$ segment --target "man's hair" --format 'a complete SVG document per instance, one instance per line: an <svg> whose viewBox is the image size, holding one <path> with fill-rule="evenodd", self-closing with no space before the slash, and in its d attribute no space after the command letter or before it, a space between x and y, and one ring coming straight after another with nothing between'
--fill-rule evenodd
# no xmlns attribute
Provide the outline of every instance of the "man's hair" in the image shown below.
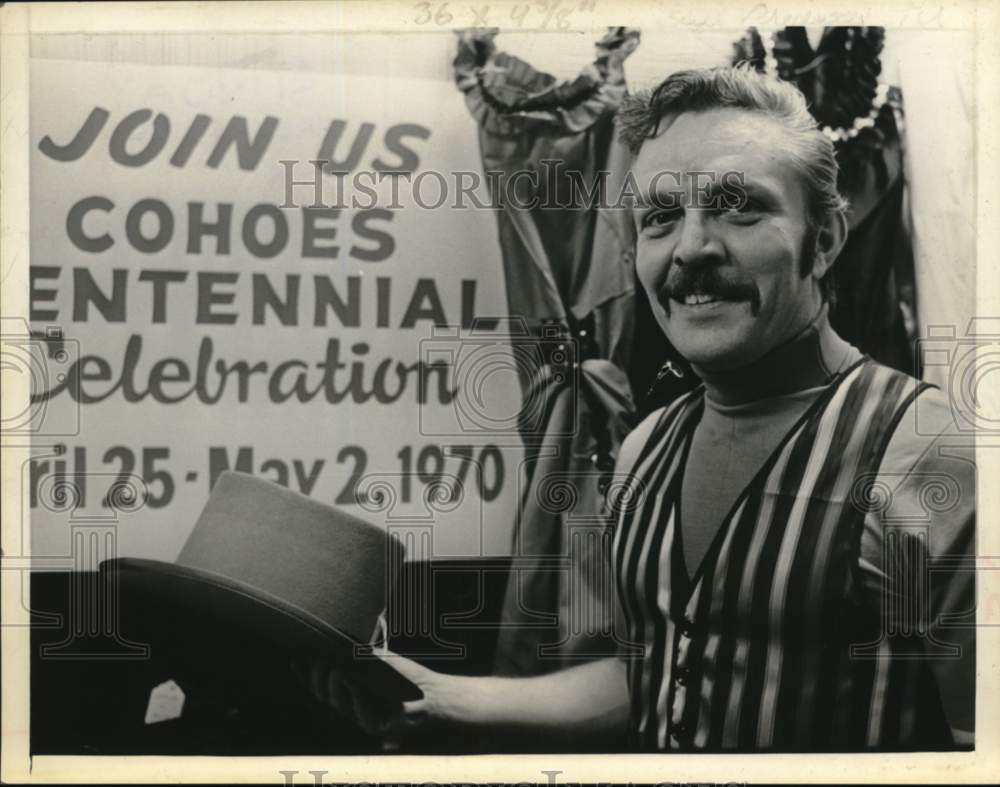
<svg viewBox="0 0 1000 787"><path fill-rule="evenodd" d="M832 142L819 130L817 122L810 113L804 95L792 84L758 72L747 62L736 66L686 70L674 73L653 90L646 90L627 97L617 114L618 136L635 156L644 141L655 136L680 114L724 108L733 108L756 112L776 120L786 131L788 138L786 150L802 176L806 191L808 231L807 238L813 238L827 211L845 212L848 204L837 189L838 167ZM820 283L824 298L833 299L832 266ZM806 275L813 260L804 254L802 275Z"/></svg>

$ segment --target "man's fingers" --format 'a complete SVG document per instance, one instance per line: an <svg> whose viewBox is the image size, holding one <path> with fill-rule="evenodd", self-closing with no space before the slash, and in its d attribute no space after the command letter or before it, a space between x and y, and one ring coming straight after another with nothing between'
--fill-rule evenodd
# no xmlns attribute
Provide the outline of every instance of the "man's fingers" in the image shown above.
<svg viewBox="0 0 1000 787"><path fill-rule="evenodd" d="M313 663L306 678L314 697L353 721L368 735L385 737L392 744L420 729L425 728L432 718L431 706L425 698L403 703L388 701L375 694L362 683L353 680L349 671L345 673L326 664ZM404 677L422 689L427 687L436 673L410 659L387 650L378 652L379 657Z"/></svg>
<svg viewBox="0 0 1000 787"><path fill-rule="evenodd" d="M329 698L328 687L330 673L329 669L323 664L319 662L314 662L311 666L309 673L309 685L314 697L321 702L327 703Z"/></svg>
<svg viewBox="0 0 1000 787"><path fill-rule="evenodd" d="M401 707L390 708L381 703L362 688L357 687L345 682L343 686L353 709L353 716L365 732L371 735L380 735L385 731L393 716L401 713Z"/></svg>
<svg viewBox="0 0 1000 787"><path fill-rule="evenodd" d="M403 676L419 687L430 676L436 674L431 670L406 657L400 655L386 649L381 651L375 651L376 655Z"/></svg>
<svg viewBox="0 0 1000 787"><path fill-rule="evenodd" d="M347 688L346 683L342 675L335 671L330 671L327 676L327 703L343 715L350 715L353 707L353 701Z"/></svg>
<svg viewBox="0 0 1000 787"><path fill-rule="evenodd" d="M422 721L426 719L428 700L422 698L417 700L402 702L403 716L412 720L418 720Z"/></svg>
<svg viewBox="0 0 1000 787"><path fill-rule="evenodd" d="M427 708L428 704L426 700L421 699L403 703L401 712L391 717L385 722L383 732L386 738L397 742L408 734L425 727L429 718Z"/></svg>

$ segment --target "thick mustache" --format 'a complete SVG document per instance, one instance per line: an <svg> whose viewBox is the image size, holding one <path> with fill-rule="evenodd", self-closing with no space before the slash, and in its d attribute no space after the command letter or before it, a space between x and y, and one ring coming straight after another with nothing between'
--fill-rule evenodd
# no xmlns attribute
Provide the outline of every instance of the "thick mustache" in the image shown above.
<svg viewBox="0 0 1000 787"><path fill-rule="evenodd" d="M756 313L760 300L759 290L753 282L730 280L725 278L712 268L705 268L691 271L683 270L667 279L660 291L658 298L669 314L670 300L683 301L688 295L707 295L726 300L745 300L750 302L752 312Z"/></svg>

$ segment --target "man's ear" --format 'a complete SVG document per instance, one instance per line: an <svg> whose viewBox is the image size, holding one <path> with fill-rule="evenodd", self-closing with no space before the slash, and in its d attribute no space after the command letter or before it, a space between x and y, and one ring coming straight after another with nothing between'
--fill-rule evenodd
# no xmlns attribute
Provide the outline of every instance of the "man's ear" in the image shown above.
<svg viewBox="0 0 1000 787"><path fill-rule="evenodd" d="M837 210L828 210L825 215L824 219L817 232L814 251L812 272L817 281L823 277L836 260L846 241L848 232L848 226L845 211Z"/></svg>

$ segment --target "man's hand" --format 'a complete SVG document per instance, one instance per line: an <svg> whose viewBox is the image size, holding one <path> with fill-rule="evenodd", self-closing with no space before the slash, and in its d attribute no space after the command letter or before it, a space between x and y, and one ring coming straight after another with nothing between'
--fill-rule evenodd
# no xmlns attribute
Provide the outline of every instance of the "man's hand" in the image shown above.
<svg viewBox="0 0 1000 787"><path fill-rule="evenodd" d="M628 721L628 698L625 663L617 658L606 658L540 676L524 678L506 678L490 676L460 676L439 673L390 651L377 652L386 663L417 686L425 696L417 700L394 704L380 698L351 677L349 671L326 663L312 665L307 674L313 695L374 736L381 736L386 750L395 750L407 739L443 728L460 726L465 734L487 734L488 745L495 745L502 736L510 735L525 739L565 737L577 746L623 735Z"/></svg>
<svg viewBox="0 0 1000 787"><path fill-rule="evenodd" d="M389 701L376 695L351 676L349 669L343 669L326 662L313 662L308 671L309 687L313 696L319 701L331 707L370 735L383 738L387 749L398 748L402 740L419 732L434 729L455 722L459 722L469 715L466 710L469 697L467 684L475 679L438 673L412 660L389 651L377 652L380 658L419 688L424 696L419 699L402 703Z"/></svg>

